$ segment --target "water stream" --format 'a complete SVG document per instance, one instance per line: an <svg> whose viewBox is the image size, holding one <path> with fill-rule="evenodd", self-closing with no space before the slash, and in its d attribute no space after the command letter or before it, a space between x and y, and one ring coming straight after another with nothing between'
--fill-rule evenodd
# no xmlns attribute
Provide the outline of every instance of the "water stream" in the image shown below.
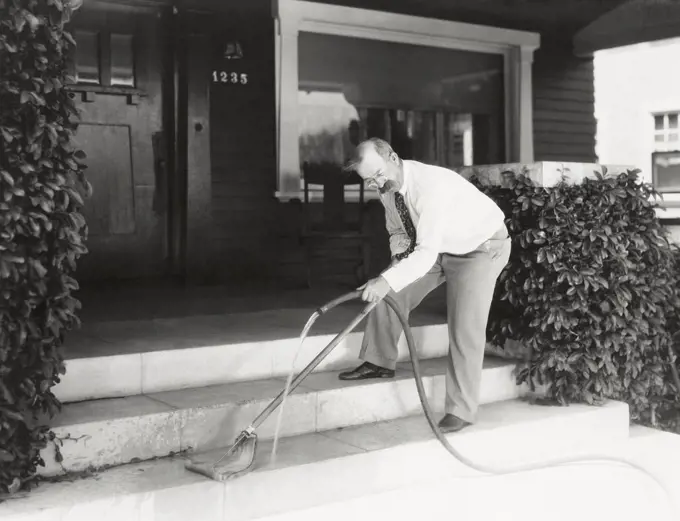
<svg viewBox="0 0 680 521"><path fill-rule="evenodd" d="M280 405L275 428L272 450L270 460L270 465L274 466L276 462L276 458L279 438L283 415L286 402L295 371L295 366L305 340L312 326L320 315L316 311L309 319L301 333L297 350L292 362L291 367L286 382L285 391Z"/></svg>

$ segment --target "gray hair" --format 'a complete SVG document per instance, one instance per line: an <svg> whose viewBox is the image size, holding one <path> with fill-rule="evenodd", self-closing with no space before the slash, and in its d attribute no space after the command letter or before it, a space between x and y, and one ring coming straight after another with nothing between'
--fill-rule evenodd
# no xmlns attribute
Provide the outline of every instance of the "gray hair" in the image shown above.
<svg viewBox="0 0 680 521"><path fill-rule="evenodd" d="M359 152L365 145L372 145L378 154L386 161L390 160L390 156L393 154L397 155L398 162L401 166L402 160L394 151L390 144L386 141L380 138L372 137L363 141L357 145L355 154L348 162L343 169L346 171L353 171L360 162Z"/></svg>
<svg viewBox="0 0 680 521"><path fill-rule="evenodd" d="M390 144L386 141L380 138L372 137L363 142L359 146L366 144L372 144L377 153L387 161L393 153L395 153L393 149Z"/></svg>

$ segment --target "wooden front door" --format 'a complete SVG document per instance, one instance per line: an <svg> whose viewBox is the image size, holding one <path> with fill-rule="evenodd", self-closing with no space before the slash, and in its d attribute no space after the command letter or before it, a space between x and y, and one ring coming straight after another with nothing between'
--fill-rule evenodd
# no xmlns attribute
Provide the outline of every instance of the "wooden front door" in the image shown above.
<svg viewBox="0 0 680 521"><path fill-rule="evenodd" d="M167 94L165 81L164 28L165 15L157 8L136 8L93 1L84 3L73 19L71 30L77 43L73 69L77 79L72 95L82 115L76 138L77 145L86 153L87 176L93 188L92 197L86 200L83 212L89 227L88 254L79 261L77 275L80 280L122 279L160 277L167 273L168 237L168 136L164 129L163 97Z"/></svg>

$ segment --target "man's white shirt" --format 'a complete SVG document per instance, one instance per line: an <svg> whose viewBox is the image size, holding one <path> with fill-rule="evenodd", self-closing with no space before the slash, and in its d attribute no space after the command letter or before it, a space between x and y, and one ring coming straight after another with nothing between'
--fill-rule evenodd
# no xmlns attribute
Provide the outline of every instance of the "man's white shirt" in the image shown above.
<svg viewBox="0 0 680 521"><path fill-rule="evenodd" d="M441 253L461 255L475 250L501 228L504 222L504 215L495 202L453 170L404 159L403 164L404 182L400 192L403 196L416 231L416 245L414 251L382 274L393 290L397 292L423 276L430 270ZM387 230L390 236L390 247L392 256L405 251L410 246L410 241L396 209L393 192L380 195L385 211Z"/></svg>

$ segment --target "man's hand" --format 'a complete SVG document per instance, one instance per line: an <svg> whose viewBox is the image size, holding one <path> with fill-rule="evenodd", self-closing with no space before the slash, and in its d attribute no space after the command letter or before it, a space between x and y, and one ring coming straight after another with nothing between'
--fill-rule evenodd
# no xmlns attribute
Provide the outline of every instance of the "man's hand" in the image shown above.
<svg viewBox="0 0 680 521"><path fill-rule="evenodd" d="M381 276L370 280L358 289L364 289L361 298L367 302L378 303L392 290L386 279Z"/></svg>

